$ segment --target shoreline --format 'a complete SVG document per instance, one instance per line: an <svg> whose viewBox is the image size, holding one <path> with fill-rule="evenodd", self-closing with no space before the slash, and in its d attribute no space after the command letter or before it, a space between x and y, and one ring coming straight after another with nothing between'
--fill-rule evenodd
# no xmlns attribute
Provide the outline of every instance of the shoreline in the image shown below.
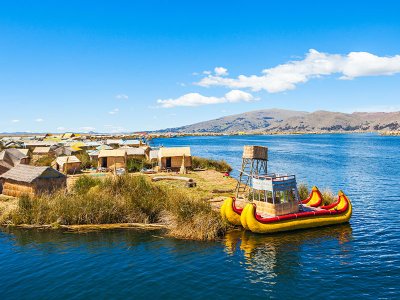
<svg viewBox="0 0 400 300"><path fill-rule="evenodd" d="M63 230L73 232L81 233L93 231L113 230L126 229L135 229L152 230L156 230L169 229L169 226L164 224L148 223L150 224L142 223L112 223L108 224L87 224L71 225L49 224L44 224L40 225L34 224L18 224L20 225L12 224L0 224L1 228L11 228L30 229L53 230Z"/></svg>
<svg viewBox="0 0 400 300"><path fill-rule="evenodd" d="M357 130L355 131L283 131L251 132L194 132L190 133L188 132L159 132L155 131L147 133L147 136L153 139L158 138L171 138L193 136L257 136L290 135L311 135L334 134L376 134L380 136L400 136L400 131L381 131L377 130L365 131ZM91 137L96 137L101 140L104 140L108 138L137 138L141 137L144 133L124 134L126 133L104 134L92 134L80 133L80 134ZM23 137L35 135L40 135L43 133L34 133L30 134L24 133L19 134L17 133L1 133L0 137Z"/></svg>

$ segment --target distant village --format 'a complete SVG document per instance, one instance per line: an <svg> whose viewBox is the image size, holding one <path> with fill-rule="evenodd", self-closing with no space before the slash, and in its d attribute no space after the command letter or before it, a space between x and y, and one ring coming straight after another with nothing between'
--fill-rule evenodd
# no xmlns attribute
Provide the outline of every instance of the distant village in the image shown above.
<svg viewBox="0 0 400 300"><path fill-rule="evenodd" d="M83 174L95 176L101 176L105 174L121 175L127 172L157 173L162 172L176 172L185 173L192 165L191 147L150 147L148 138L145 134L136 136L126 135L116 136L78 134L72 133L63 134L51 134L28 136L5 136L0 139L0 193L7 196L19 197L24 194L33 195L45 192L49 192L67 186L67 178L79 176Z"/></svg>

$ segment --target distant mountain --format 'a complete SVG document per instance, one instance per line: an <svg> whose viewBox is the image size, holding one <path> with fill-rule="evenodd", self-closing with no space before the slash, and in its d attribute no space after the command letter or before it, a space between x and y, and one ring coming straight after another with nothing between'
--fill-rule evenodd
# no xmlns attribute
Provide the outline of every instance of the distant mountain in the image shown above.
<svg viewBox="0 0 400 300"><path fill-rule="evenodd" d="M223 133L252 132L307 132L354 131L359 131L400 130L400 112L392 112L388 113L382 112L373 112L369 113L365 112L346 113L323 111L308 112L277 109L262 110L254 111L228 116L212 120L175 128L170 128L158 131L156 132L191 133Z"/></svg>

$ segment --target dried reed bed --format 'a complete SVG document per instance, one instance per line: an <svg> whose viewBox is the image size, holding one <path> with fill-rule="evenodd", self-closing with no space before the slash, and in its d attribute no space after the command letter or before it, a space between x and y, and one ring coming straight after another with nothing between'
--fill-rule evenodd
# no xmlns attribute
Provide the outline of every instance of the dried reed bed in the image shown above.
<svg viewBox="0 0 400 300"><path fill-rule="evenodd" d="M211 240L223 236L227 229L227 226L218 213L214 211L209 203L185 192L152 183L146 176L135 176L127 175L101 180L86 176L79 177L70 192L62 190L52 194L44 194L34 198L23 196L19 198L17 208L3 216L3 221L17 225L28 224L44 225L48 224L71 225L128 223L165 224L169 229L171 235L182 238L205 240Z"/></svg>

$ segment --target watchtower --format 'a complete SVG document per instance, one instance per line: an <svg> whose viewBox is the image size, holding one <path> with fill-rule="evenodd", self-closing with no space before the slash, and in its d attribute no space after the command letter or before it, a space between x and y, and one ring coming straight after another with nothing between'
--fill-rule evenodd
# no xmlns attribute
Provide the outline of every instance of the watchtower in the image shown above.
<svg viewBox="0 0 400 300"><path fill-rule="evenodd" d="M267 174L268 148L261 146L252 146L246 145L243 150L242 163L238 181L235 193L237 198L243 198L250 193L250 189L251 179L255 176L262 176Z"/></svg>

